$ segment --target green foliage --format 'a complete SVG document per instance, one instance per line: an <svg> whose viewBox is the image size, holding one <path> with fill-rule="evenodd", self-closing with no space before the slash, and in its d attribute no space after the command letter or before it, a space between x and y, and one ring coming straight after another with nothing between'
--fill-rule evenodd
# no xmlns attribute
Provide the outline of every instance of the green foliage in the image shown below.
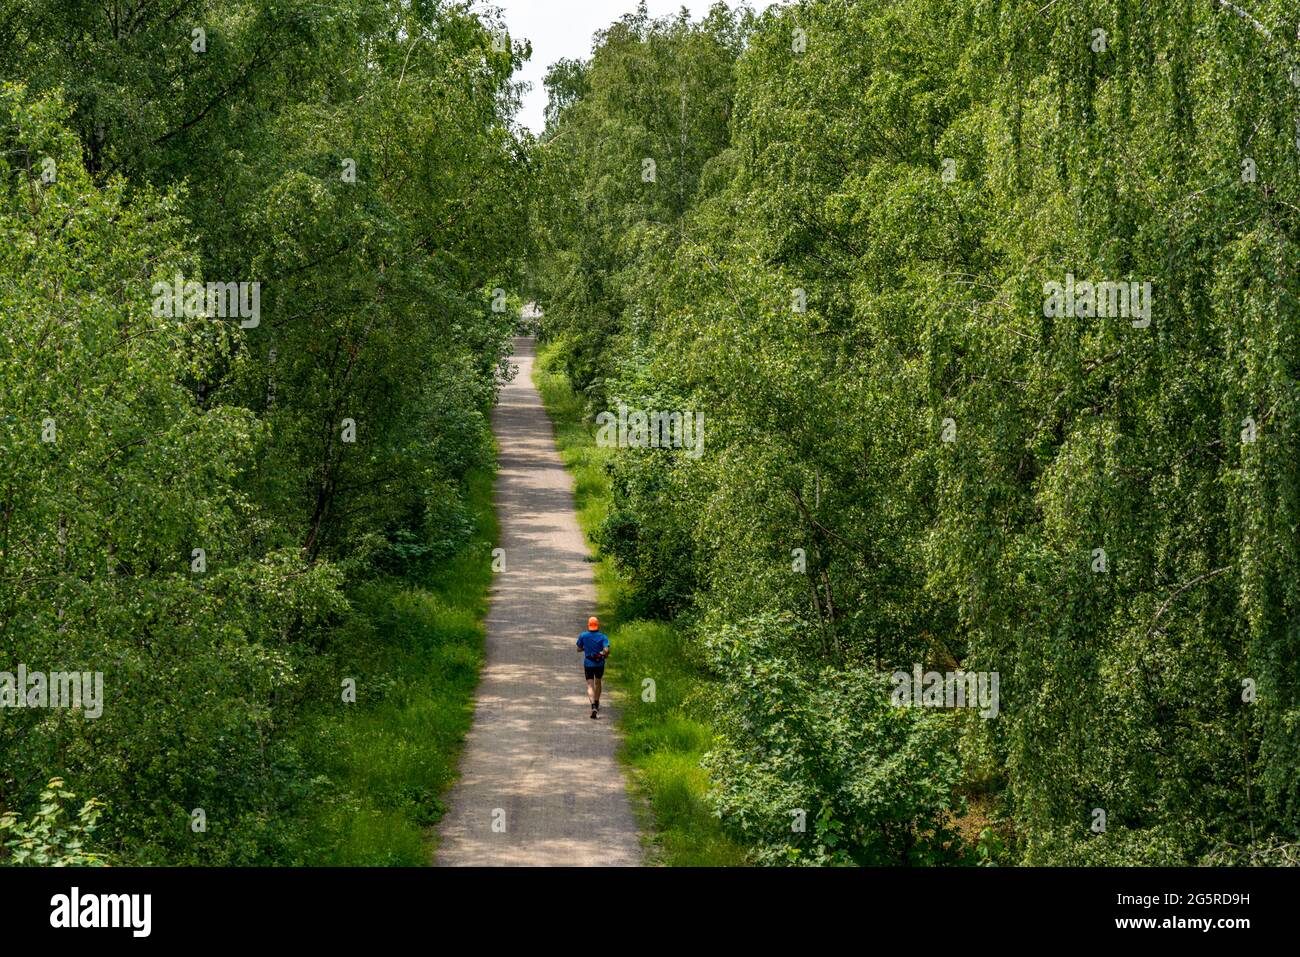
<svg viewBox="0 0 1300 957"><path fill-rule="evenodd" d="M543 246L549 248L533 280L544 288L547 335L573 333L564 354L564 369L580 392L604 399L603 381L613 373L613 341L636 323L623 271L635 264L641 242L652 238L639 228L642 223L672 224L689 206L705 163L725 143L734 61L740 50L750 13L737 18L720 3L701 24L692 24L686 16L654 21L641 9L618 20L600 35L590 64L558 63L547 77L551 95L547 132L540 151L542 184L536 221ZM655 183L644 181L643 162L655 163Z"/></svg>
<svg viewBox="0 0 1300 957"><path fill-rule="evenodd" d="M628 17L603 34L590 61L556 74L557 103L542 146L544 242L536 277L548 335L593 413L627 405L705 412L706 452L698 460L662 450L621 450L608 463L612 498L600 540L631 579L638 610L694 622L697 640L732 635L740 668L723 672L725 744L711 764L725 823L775 862L788 787L829 815L817 859L904 860L916 839L974 793L990 796L1009 860L1030 863L1194 863L1214 854L1234 861L1298 839L1299 602L1300 292L1294 24L1284 3L1264 0L1243 17L1227 5L1113 0L1042 7L967 0L806 1L730 21L719 11L701 23ZM913 760L929 762L921 792L897 791L887 775L855 790L905 740L869 689L872 674L913 665L1001 674L1001 714L994 720L916 723ZM1150 325L1118 317L1044 315L1045 283L1077 279L1151 282ZM805 763L820 750L793 700L861 733L854 764L816 775ZM656 185L640 180L637 156L666 155ZM671 145L684 137L694 152L673 164ZM1090 829L1093 808L1108 812L1104 835ZM1106 51L1091 49L1096 28L1108 32ZM1107 571L1092 571L1096 548L1107 552ZM766 645L790 626L801 640Z"/></svg>
<svg viewBox="0 0 1300 957"><path fill-rule="evenodd" d="M0 5L0 70L24 80L0 90L0 514L0 669L102 671L106 702L98 719L63 710L0 711L0 810L28 808L54 772L107 805L96 843L121 864L247 864L329 859L416 862L456 748L474 678L485 550L482 483L494 459L487 422L515 318L492 308L496 288L515 290L529 247L529 142L511 130L512 74L528 50L493 51L489 21L456 3L363 0L333 6L189 0L163 8L10 0ZM376 621L408 621L412 648L390 661L410 708L362 697L331 750L317 740L343 713L321 718L323 703L338 701L338 671L361 674L360 655L385 656ZM259 283L259 317L163 315L153 284L184 281ZM363 748L390 746L405 720L437 729L410 763L353 780ZM464 592L433 598L430 583L446 579ZM205 810L208 830L190 830L193 809ZM348 806L323 825L322 806Z"/></svg>
<svg viewBox="0 0 1300 957"><path fill-rule="evenodd" d="M104 866L104 857L88 848L102 812L103 803L94 798L88 799L77 812L75 819L69 819L63 801L75 798L75 794L66 790L62 778L52 778L40 794L40 805L28 820L13 811L0 814L0 861L11 866Z"/></svg>
<svg viewBox="0 0 1300 957"><path fill-rule="evenodd" d="M352 600L356 613L335 632L313 670L321 686L333 688L333 698L314 707L296 733L308 765L320 774L295 841L291 859L308 866L421 866L429 861L431 829L446 811L440 797L454 781L460 746L474 716L472 698L483 656L483 620L491 577L491 546L497 534L492 504L492 472L484 471L469 475L469 506L473 521L472 544L427 572L380 578L360 585ZM343 677L356 681L357 704L344 704L339 694Z"/></svg>
<svg viewBox="0 0 1300 957"><path fill-rule="evenodd" d="M797 663L803 627L791 617L754 616L738 624L722 626L707 636L702 650L727 681L727 693L719 700L719 741L704 763L717 783L714 800L725 825L737 833L759 863L825 865L937 864L956 860L948 848L956 836L944 826L950 814L960 809L954 793L961 767L953 752L954 718L890 706L886 676L867 668L803 670Z"/></svg>

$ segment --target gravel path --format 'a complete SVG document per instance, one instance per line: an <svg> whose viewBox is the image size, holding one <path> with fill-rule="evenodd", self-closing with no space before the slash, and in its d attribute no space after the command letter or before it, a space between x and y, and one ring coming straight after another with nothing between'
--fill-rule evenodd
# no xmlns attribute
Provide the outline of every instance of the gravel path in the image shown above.
<svg viewBox="0 0 1300 957"><path fill-rule="evenodd" d="M576 638L596 605L592 568L575 513L571 480L555 448L553 428L531 379L535 343L529 338L515 339L516 378L504 387L492 421L500 452L495 499L507 569L496 576L487 621L487 657L477 692L475 718L461 758L461 776L449 795L450 808L439 827L438 865L638 865L642 859L638 830L616 754L619 742L612 723L618 712L608 690L603 693L600 720L590 720Z"/></svg>

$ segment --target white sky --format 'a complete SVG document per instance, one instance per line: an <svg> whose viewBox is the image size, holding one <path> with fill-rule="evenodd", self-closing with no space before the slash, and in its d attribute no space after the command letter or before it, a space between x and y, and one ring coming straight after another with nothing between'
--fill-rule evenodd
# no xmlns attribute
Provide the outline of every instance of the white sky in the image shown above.
<svg viewBox="0 0 1300 957"><path fill-rule="evenodd" d="M593 34L625 14L636 11L637 0L476 0L475 7L481 10L491 7L501 8L512 41L527 39L532 41L533 55L516 76L516 80L530 82L533 88L525 95L518 121L538 134L542 131L547 97L542 81L549 66L561 58L586 58L590 56ZM716 0L648 0L649 15L655 17L673 14L685 6L696 20L705 13ZM765 0L750 0L756 10L764 9L770 4ZM733 0L728 5L738 6Z"/></svg>

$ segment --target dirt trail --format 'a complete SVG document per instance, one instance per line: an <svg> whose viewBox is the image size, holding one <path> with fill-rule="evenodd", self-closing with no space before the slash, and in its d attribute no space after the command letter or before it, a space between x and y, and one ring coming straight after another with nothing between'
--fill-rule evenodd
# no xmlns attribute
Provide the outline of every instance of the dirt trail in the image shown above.
<svg viewBox="0 0 1300 957"><path fill-rule="evenodd" d="M515 339L517 376L504 387L492 419L500 452L496 504L507 570L496 575L487 622L487 657L477 692L475 717L461 760L461 777L450 793L450 809L438 828L441 838L435 861L442 866L505 865L638 865L642 859L637 827L617 757L616 708L605 691L599 721L589 719L580 657L574 644L596 602L592 568L575 513L571 481L555 448L553 428L531 379L535 343L529 338ZM493 828L494 820L504 820L504 832Z"/></svg>

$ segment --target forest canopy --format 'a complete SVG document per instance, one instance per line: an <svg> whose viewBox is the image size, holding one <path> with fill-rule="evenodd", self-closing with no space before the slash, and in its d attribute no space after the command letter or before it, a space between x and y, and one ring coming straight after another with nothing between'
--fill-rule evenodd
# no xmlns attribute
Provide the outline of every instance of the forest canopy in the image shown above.
<svg viewBox="0 0 1300 957"><path fill-rule="evenodd" d="M329 844L358 839L351 832L307 835L305 819L343 802L375 798L321 763L341 748L310 717L340 697L340 677L377 667L380 676L361 690L372 701L398 680L381 662L361 662L376 580L392 568L446 561L470 547L469 477L493 463L487 420L515 322L498 290L516 290L529 243L527 138L511 122L526 45L497 43L500 25L456 3L365 0L334 5L194 0L174 4L2 0L0 13L0 483L0 667L104 673L106 708L92 721L73 711L4 708L0 721L0 859L60 854L32 836L61 800L92 798L104 806L93 844L100 859L124 863L286 863L332 860ZM435 779L396 801L419 817L436 809ZM400 608L386 611L385 634L398 625Z"/></svg>
<svg viewBox="0 0 1300 957"><path fill-rule="evenodd" d="M947 860L957 845L948 829L975 819L1005 846L1002 859L1033 864L1295 863L1300 827L1300 119L1295 8L1281 2L924 0L809 0L756 12L716 6L705 18L625 16L600 35L590 60L556 68L541 158L540 260L534 279L554 350L592 415L620 408L703 413L704 455L654 447L620 449L609 469L613 503L596 537L634 585L645 614L676 619L687 656L708 655L721 681L711 765L713 804L724 826L762 861L878 864ZM998 676L1001 710L989 720L967 709L889 709L887 675L914 671Z"/></svg>

